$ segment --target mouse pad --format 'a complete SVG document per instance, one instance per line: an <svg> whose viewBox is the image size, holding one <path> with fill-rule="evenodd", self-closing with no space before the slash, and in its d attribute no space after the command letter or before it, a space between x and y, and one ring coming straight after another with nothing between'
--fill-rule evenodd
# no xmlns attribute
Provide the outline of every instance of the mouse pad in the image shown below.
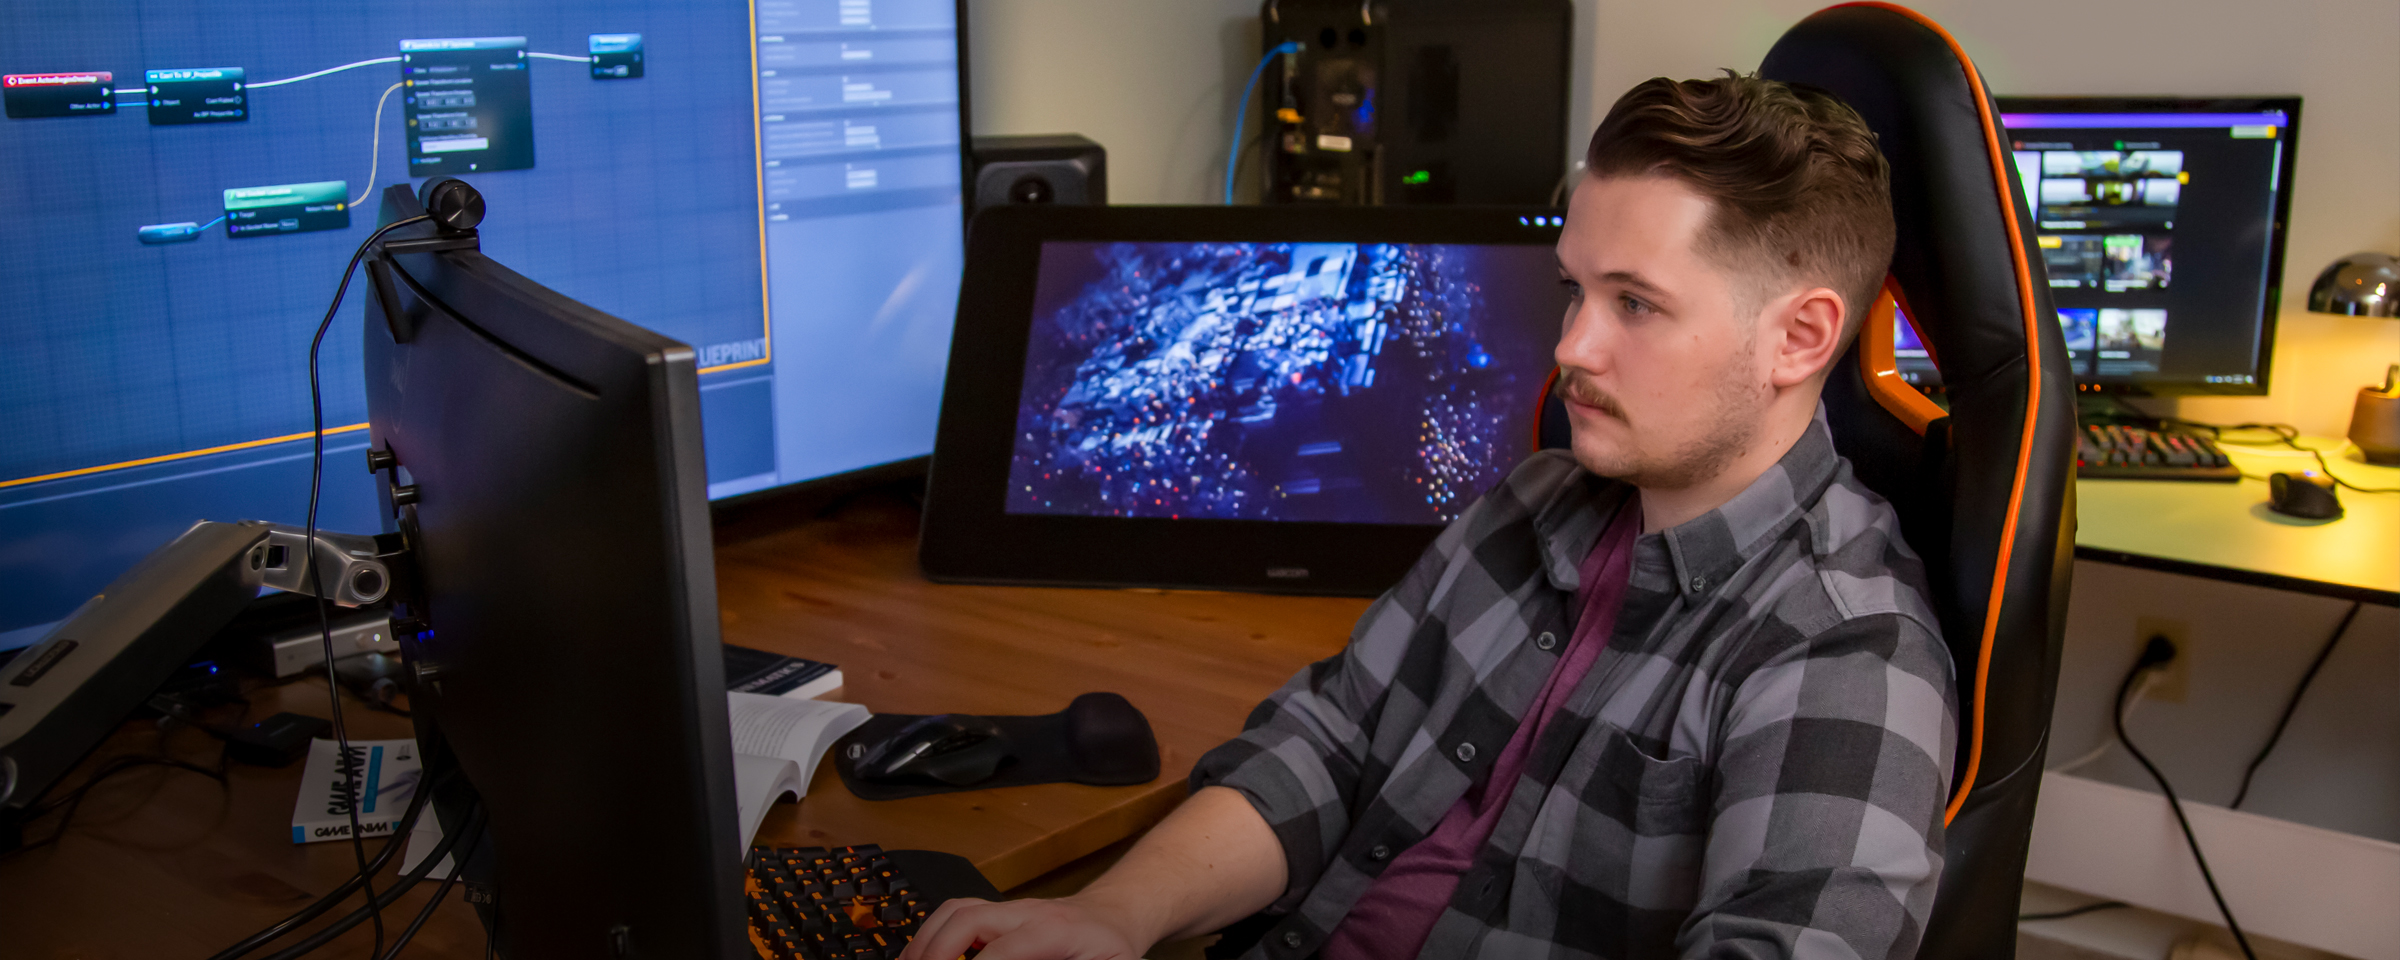
<svg viewBox="0 0 2400 960"><path fill-rule="evenodd" d="M837 772L853 794L868 800L889 800L961 791L1062 782L1109 786L1147 783L1159 777L1161 762L1154 734L1145 717L1120 695L1097 692L1078 696L1064 712L1037 716L993 716L984 718L1000 728L1007 756L989 778L956 787L928 777L867 781L855 767L874 745L895 734L925 715L878 714L836 742L833 752Z"/></svg>

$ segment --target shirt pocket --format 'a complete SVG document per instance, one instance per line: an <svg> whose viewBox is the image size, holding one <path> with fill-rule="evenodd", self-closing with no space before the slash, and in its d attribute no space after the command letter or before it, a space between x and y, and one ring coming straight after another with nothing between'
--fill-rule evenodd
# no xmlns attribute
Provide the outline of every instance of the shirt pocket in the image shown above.
<svg viewBox="0 0 2400 960"><path fill-rule="evenodd" d="M1663 760L1649 755L1621 728L1604 731L1591 781L1583 793L1589 814L1595 814L1639 838L1699 837L1705 830L1706 799L1702 790L1705 771L1697 756Z"/></svg>

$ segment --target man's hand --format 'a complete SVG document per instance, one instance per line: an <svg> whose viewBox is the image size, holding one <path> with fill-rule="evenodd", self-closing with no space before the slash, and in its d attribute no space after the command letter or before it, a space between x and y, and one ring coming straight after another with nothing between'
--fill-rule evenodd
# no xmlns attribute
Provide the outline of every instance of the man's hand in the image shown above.
<svg viewBox="0 0 2400 960"><path fill-rule="evenodd" d="M954 960L971 948L982 948L976 960L1137 960L1159 941L1196 936L1223 928L1270 905L1283 890L1287 876L1283 850L1272 830L1242 794L1224 787L1208 787L1197 792L1140 840L1117 864L1074 896L1059 900L1023 900L997 903L965 898L947 901L925 920L901 960Z"/></svg>
<svg viewBox="0 0 2400 960"><path fill-rule="evenodd" d="M1122 918L1075 900L1022 900L999 903L963 898L948 901L927 918L902 956L902 960L953 960L972 948L981 947L977 960L1138 960L1148 945L1136 946L1131 935L1115 926Z"/></svg>

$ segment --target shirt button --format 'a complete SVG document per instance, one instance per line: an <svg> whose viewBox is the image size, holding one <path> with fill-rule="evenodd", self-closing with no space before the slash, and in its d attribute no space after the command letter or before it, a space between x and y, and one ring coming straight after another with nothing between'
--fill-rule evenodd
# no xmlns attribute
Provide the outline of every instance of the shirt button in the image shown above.
<svg viewBox="0 0 2400 960"><path fill-rule="evenodd" d="M1368 854L1371 860L1379 862L1388 859L1391 853L1390 849L1387 845L1377 844L1371 848Z"/></svg>
<svg viewBox="0 0 2400 960"><path fill-rule="evenodd" d="M1558 644L1554 633L1545 631L1536 638L1535 643L1538 649L1545 651L1552 650Z"/></svg>
<svg viewBox="0 0 2400 960"><path fill-rule="evenodd" d="M1690 582L1691 589L1695 592L1705 591L1707 584L1707 579L1704 577L1693 577Z"/></svg>
<svg viewBox="0 0 2400 960"><path fill-rule="evenodd" d="M1304 941L1303 935L1298 930L1291 930L1284 933L1281 939L1286 947L1292 949L1298 949Z"/></svg>
<svg viewBox="0 0 2400 960"><path fill-rule="evenodd" d="M1475 747L1472 743L1462 742L1457 747L1455 751L1456 758L1463 763L1472 762L1477 752Z"/></svg>

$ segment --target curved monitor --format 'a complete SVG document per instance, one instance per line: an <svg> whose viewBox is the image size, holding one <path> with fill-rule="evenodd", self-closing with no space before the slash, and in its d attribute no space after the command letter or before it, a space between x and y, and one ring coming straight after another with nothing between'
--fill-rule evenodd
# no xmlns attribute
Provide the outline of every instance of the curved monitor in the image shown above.
<svg viewBox="0 0 2400 960"><path fill-rule="evenodd" d="M310 412L304 358L344 261L373 227L376 190L441 174L467 178L502 212L483 231L484 250L540 284L696 348L711 499L744 496L929 454L963 258L961 26L957 0L818 0L338 5L166 0L105 17L72 0L28 0L0 12L0 206L0 393L0 651L26 644L118 573L197 519L300 522L307 492ZM328 437L322 525L373 532L356 284L324 352Z"/></svg>

